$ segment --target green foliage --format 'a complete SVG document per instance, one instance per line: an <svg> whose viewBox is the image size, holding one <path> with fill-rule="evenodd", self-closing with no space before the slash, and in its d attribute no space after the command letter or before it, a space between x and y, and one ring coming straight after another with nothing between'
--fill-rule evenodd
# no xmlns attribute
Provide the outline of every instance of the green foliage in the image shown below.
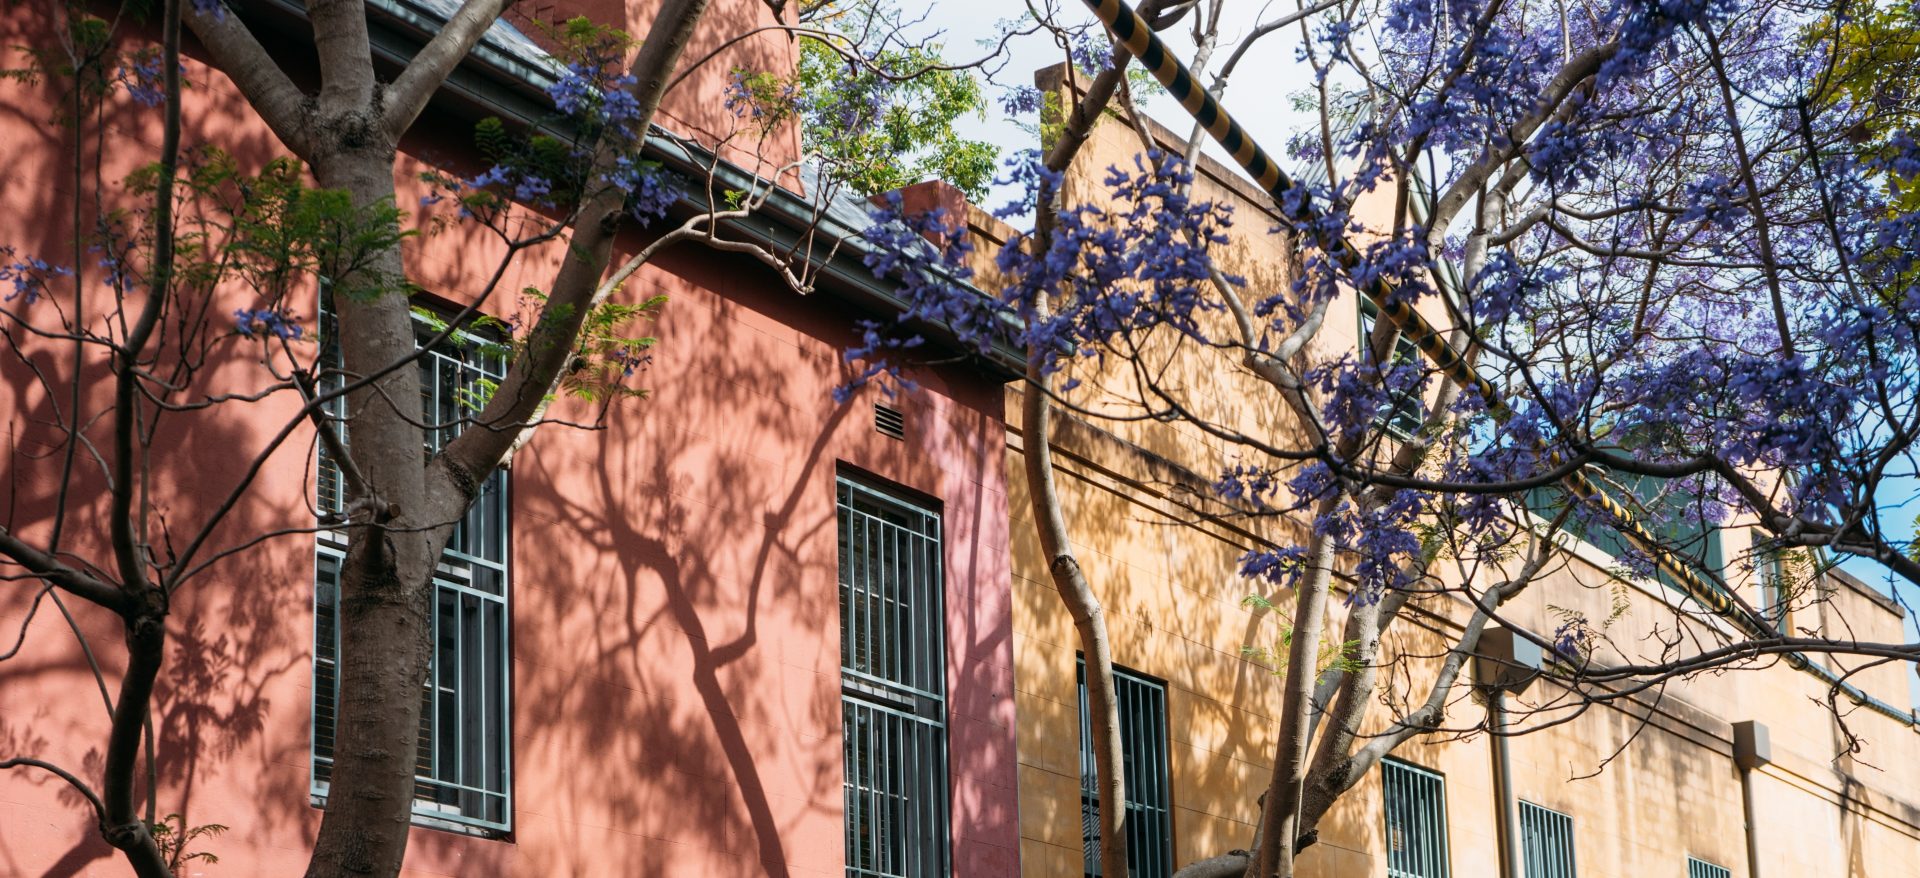
<svg viewBox="0 0 1920 878"><path fill-rule="evenodd" d="M208 276L225 268L236 271L265 296L278 301L296 283L312 276L338 293L362 300L408 288L401 278L387 276L376 267L378 259L414 233L400 229L400 212L391 200L357 207L348 191L307 187L303 167L290 157L270 160L258 174L245 174L228 153L205 145L186 154L178 180L183 201L197 202L196 220L181 226L176 239L181 276ZM128 190L152 198L160 178L157 164L137 170L127 181Z"/></svg>
<svg viewBox="0 0 1920 878"><path fill-rule="evenodd" d="M565 61L595 62L608 63L625 56L639 45L626 31L607 25L600 24L585 16L576 16L557 23L538 20L533 22L535 28L556 45L555 57Z"/></svg>
<svg viewBox="0 0 1920 878"><path fill-rule="evenodd" d="M1130 92L1136 104L1143 108L1146 101L1152 97L1169 94L1154 75L1138 64L1130 64L1125 73Z"/></svg>
<svg viewBox="0 0 1920 878"><path fill-rule="evenodd" d="M614 301L615 296L591 309L584 318L573 352L559 382L560 392L588 402L599 402L621 398L645 399L651 393L647 389L630 386L630 380L651 362L651 350L659 342L655 336L629 334L634 323L656 320L669 297L657 295L633 304ZM564 320L572 314L566 305L548 305L548 297L535 287L521 290L522 312L544 313L548 319ZM523 338L512 342L509 358L523 353L527 340ZM480 393L490 396L493 388L484 388Z"/></svg>
<svg viewBox="0 0 1920 878"><path fill-rule="evenodd" d="M1420 566L1425 567L1436 561L1462 557L1462 549L1466 550L1466 557L1490 561L1506 561L1519 557L1519 547L1511 538L1511 532L1505 524L1497 524L1475 532L1464 526L1456 508L1449 504L1434 508L1432 520L1416 520L1409 523L1409 530L1417 536L1421 546L1419 558Z"/></svg>
<svg viewBox="0 0 1920 878"><path fill-rule="evenodd" d="M658 342L656 337L627 335L627 327L638 321L656 319L668 297L659 294L635 305L609 301L592 308L584 320L572 362L560 385L562 391L591 402L620 397L647 398L647 389L628 386L627 380L651 361L650 351Z"/></svg>
<svg viewBox="0 0 1920 878"><path fill-rule="evenodd" d="M509 239L547 235L556 228L551 214L564 214L603 186L628 193L629 205L638 220L663 214L674 198L660 163L642 158L644 140L638 104L631 91L635 83L625 66L635 43L626 32L577 17L560 23L534 22L556 45L553 58L566 66L548 92L556 113L544 127L512 125L495 116L478 121L472 137L477 153L492 167L471 179L438 169L418 175L432 190L423 207L452 200L460 222L474 221ZM437 212L428 218L429 229L444 228L456 218ZM549 217L511 211L515 203L544 209ZM598 163L609 153L615 159L612 170Z"/></svg>
<svg viewBox="0 0 1920 878"><path fill-rule="evenodd" d="M939 69L946 64L938 44L908 45L893 42L877 50L848 49L849 43L896 27L897 11L879 0L858 0L821 18L847 38L830 43L803 35L798 66L791 79L736 70L741 90L751 97L760 125L767 127L798 117L804 148L817 154L832 175L862 194L877 194L931 178L943 179L976 200L984 198L999 157L993 144L961 137L955 122L969 115L984 117L987 104L980 82L967 70ZM848 59L848 53L863 56L859 62Z"/></svg>
<svg viewBox="0 0 1920 878"><path fill-rule="evenodd" d="M385 276L374 268L375 259L399 246L402 239L416 233L400 230L400 211L390 199L363 206L354 206L351 194L343 190L302 189L290 205L283 228L289 233L299 252L309 255L320 280L339 294L363 301L406 286L402 278Z"/></svg>
<svg viewBox="0 0 1920 878"><path fill-rule="evenodd" d="M1920 8L1907 0L1883 2L1858 6L1833 35L1836 62L1833 82L1838 92L1866 111L1867 117L1856 136L1876 147L1890 134L1920 125L1920 93L1916 93L1916 83L1920 81Z"/></svg>
<svg viewBox="0 0 1920 878"><path fill-rule="evenodd" d="M1039 121L1036 125L1023 122L1017 123L1021 128L1034 136L1040 144L1052 144L1057 142L1065 126L1065 112L1061 93L1056 90L1049 90L1041 93L1041 105L1039 109Z"/></svg>
<svg viewBox="0 0 1920 878"><path fill-rule="evenodd" d="M347 191L309 187L303 165L290 158L271 159L255 173L242 169L230 154L211 145L183 150L174 180L173 273L168 286L183 302L211 295L217 286L236 281L251 289L270 310L279 309L290 294L316 280L341 294L363 299L386 293L410 293L410 284L379 269L379 258L413 233L400 230L399 212L390 200L357 208ZM151 213L163 175L157 162L135 169L122 182L133 206L108 209L87 243L101 254L107 282L124 295L154 284L146 261L157 243Z"/></svg>
<svg viewBox="0 0 1920 878"><path fill-rule="evenodd" d="M1920 130L1920 43L1920 7L1909 0L1883 0L1862 4L1835 29L1831 20L1814 29L1816 37L1830 37L1835 60L1832 91L1825 96L1832 101L1845 99L1863 112L1862 121L1849 133L1862 157L1892 155L1891 137ZM1897 214L1920 212L1920 181L1903 181L1888 173L1881 178L1893 199L1893 211ZM1906 272L1897 288L1920 280L1920 272ZM1899 258L1899 254L1869 254L1866 259ZM1898 291L1886 291L1890 304L1897 300Z"/></svg>
<svg viewBox="0 0 1920 878"><path fill-rule="evenodd" d="M1272 675L1285 676L1295 629L1291 621L1283 621L1273 646L1244 645L1241 649L1241 655L1249 660L1266 666ZM1315 672L1316 678L1330 672L1341 673L1353 673L1360 669L1361 663L1358 656L1360 641L1356 640L1335 643L1323 638L1316 649ZM1252 609L1272 611L1277 610L1270 601L1258 594L1248 594L1241 600L1242 606Z"/></svg>
<svg viewBox="0 0 1920 878"><path fill-rule="evenodd" d="M455 403L462 408L476 413L482 410L493 397L498 388L498 382L488 378L482 377L473 380L471 384L459 388L455 395Z"/></svg>
<svg viewBox="0 0 1920 878"><path fill-rule="evenodd" d="M219 862L217 855L204 851L188 851L188 846L203 838L217 837L227 831L228 827L220 824L210 824L188 827L183 814L169 813L156 822L149 823L149 830L169 868L176 875L182 875L190 863L196 860L206 864L215 864Z"/></svg>
<svg viewBox="0 0 1920 878"><path fill-rule="evenodd" d="M1822 588L1826 581L1822 575L1824 568L1813 550L1805 548L1774 549L1763 552L1759 563L1763 568L1760 575L1767 578L1776 595L1772 598L1789 606L1803 605L1809 601L1810 594Z"/></svg>

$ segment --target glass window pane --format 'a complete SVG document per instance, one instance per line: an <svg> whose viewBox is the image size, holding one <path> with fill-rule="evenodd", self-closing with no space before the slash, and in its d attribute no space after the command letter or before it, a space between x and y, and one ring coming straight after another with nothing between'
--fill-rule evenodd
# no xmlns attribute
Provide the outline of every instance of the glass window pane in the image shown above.
<svg viewBox="0 0 1920 878"><path fill-rule="evenodd" d="M1402 762L1387 760L1381 763L1383 806L1389 878L1448 878L1450 869L1446 825L1444 779L1436 773Z"/></svg>
<svg viewBox="0 0 1920 878"><path fill-rule="evenodd" d="M485 831L510 829L510 733L507 580L508 502L506 473L489 475L476 501L456 526L436 579L432 632L433 653L422 700L420 736L417 749L416 814ZM426 445L431 451L459 433L488 390L485 383L504 375L504 362L486 340L459 331L420 360L423 416L441 428L431 431ZM315 792L324 796L330 773L337 703L338 571L347 546L341 534L322 533L316 575L316 626L313 752ZM318 465L319 500L322 511L339 511L344 501L338 468L322 449ZM321 354L329 363L338 363L330 301L322 295ZM417 336L423 343L438 331L432 321L416 318ZM341 387L338 373L327 373L323 388ZM327 410L338 415L344 408L335 402Z"/></svg>
<svg viewBox="0 0 1920 878"><path fill-rule="evenodd" d="M843 478L837 484L839 594L843 696L845 844L848 876L943 876L949 869L943 659L937 517L905 500Z"/></svg>

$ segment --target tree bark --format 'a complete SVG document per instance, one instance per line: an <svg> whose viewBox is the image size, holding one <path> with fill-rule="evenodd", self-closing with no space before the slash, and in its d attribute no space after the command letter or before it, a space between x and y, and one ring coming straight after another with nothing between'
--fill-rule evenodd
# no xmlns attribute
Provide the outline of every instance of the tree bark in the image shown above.
<svg viewBox="0 0 1920 878"><path fill-rule="evenodd" d="M596 187L587 196L569 238L569 255L556 274L547 304L529 336L528 353L515 362L475 421L484 428L469 430L450 442L435 464L434 484L477 485L533 428L531 422L569 361L582 324L599 301L600 281L609 265L626 193L603 184L589 184ZM631 68L636 81L632 91L640 110L634 128L646 132L693 30L709 6L709 0L665 0ZM600 149L589 179L601 180L617 158L610 149Z"/></svg>
<svg viewBox="0 0 1920 878"><path fill-rule="evenodd" d="M428 466L420 425L418 372L410 368L395 369L347 397L349 450L372 493L370 517L353 522L340 585L339 711L327 807L307 873L310 878L398 874L410 831L422 686L431 664L432 572L456 521L526 427L529 413L551 390L570 354L610 258L626 193L604 185L590 194L529 346L476 420L484 426L464 433ZM362 103L320 119L312 163L318 184L351 192L354 207L365 210L392 202L398 128L418 110L411 96L398 108L383 108L376 89ZM396 248L376 255L358 275L336 279L336 314L344 366L349 374L366 374L414 355L415 341L400 252ZM670 0L658 15L633 67L643 113L635 128L644 132L707 0ZM345 58L323 59L322 69L336 72L321 97L345 95L362 81ZM347 52L360 43L350 26L341 39L315 42ZM485 28L473 26L464 9L459 17L470 44ZM365 282L375 285L375 295L347 295ZM427 62L447 70L443 46ZM426 86L403 75L409 92ZM614 155L603 147L600 157L610 165Z"/></svg>
<svg viewBox="0 0 1920 878"><path fill-rule="evenodd" d="M1087 705L1096 769L1096 787L1099 798L1100 861L1103 875L1122 876L1128 875L1125 827L1125 783L1120 767L1123 759L1111 647L1103 609L1073 553L1054 477L1050 445L1051 404L1046 395L1047 379L1042 373L1039 351L1030 352L1022 404L1022 461L1030 495L1035 526L1054 586L1073 620L1085 658Z"/></svg>
<svg viewBox="0 0 1920 878"><path fill-rule="evenodd" d="M1261 878L1293 876L1294 840L1299 835L1301 794L1306 782L1308 744L1306 720L1316 682L1315 667L1333 571L1333 545L1330 539L1317 533L1310 539L1307 571L1298 586L1274 766L1259 829L1261 842L1251 875ZM1332 514L1341 499L1338 494L1316 504L1314 521Z"/></svg>
<svg viewBox="0 0 1920 878"><path fill-rule="evenodd" d="M166 639L164 615L147 608L125 618L128 663L114 707L103 771L102 804L105 812L101 830L107 843L123 852L138 878L174 878L148 824L137 813L135 781L142 732L147 722L152 691L163 662Z"/></svg>
<svg viewBox="0 0 1920 878"><path fill-rule="evenodd" d="M1103 608L1071 550L1071 540L1052 470L1049 379L1042 370L1041 351L1029 350L1022 401L1023 461L1037 533L1054 585L1075 624L1086 668L1087 711L1095 760L1095 785L1099 799L1100 864L1104 876L1129 875L1125 825L1125 782L1112 654ZM1047 153L1046 166L1054 172L1064 172L1087 141L1094 125L1114 97L1132 57L1125 48L1115 43L1110 65L1093 79L1084 96L1073 104ZM1048 249L1063 192L1044 192L1038 204L1031 245L1039 253ZM1141 15L1161 26L1171 26L1179 17L1159 18L1169 0L1148 0L1140 6ZM1049 306L1043 293L1034 305L1042 318ZM1068 97L1074 93L1069 69Z"/></svg>
<svg viewBox="0 0 1920 878"><path fill-rule="evenodd" d="M1171 878L1241 878L1246 874L1252 858L1250 852L1242 850L1235 850L1191 863L1178 869Z"/></svg>
<svg viewBox="0 0 1920 878"><path fill-rule="evenodd" d="M397 875L409 835L422 688L429 668L432 568L451 531L451 517L438 517L428 500L418 370L400 367L347 397L348 449L371 491L371 509L352 522L340 584L339 706L335 734L335 757L326 806L307 876ZM415 341L410 309L399 250L391 249L374 255L359 273L335 279L335 311L343 363L349 374L366 374L414 355ZM322 122L322 133L337 150L314 157L314 174L320 186L348 191L357 210L373 209L394 199L395 143L376 125L369 109ZM374 285L376 293L355 292L365 284Z"/></svg>

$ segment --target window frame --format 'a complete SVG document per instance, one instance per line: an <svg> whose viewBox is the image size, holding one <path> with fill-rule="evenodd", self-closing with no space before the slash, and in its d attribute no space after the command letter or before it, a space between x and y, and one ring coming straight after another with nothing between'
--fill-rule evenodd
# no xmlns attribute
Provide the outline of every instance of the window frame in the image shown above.
<svg viewBox="0 0 1920 878"><path fill-rule="evenodd" d="M1173 872L1174 852L1173 809L1170 780L1170 739L1168 723L1168 687L1164 681L1115 665L1116 693L1120 715L1127 812L1129 878L1169 878ZM1076 655L1081 781L1083 874L1092 878L1100 877L1097 768L1092 750L1091 720L1088 706L1084 655ZM1158 863L1142 862L1144 843L1150 838L1157 839ZM1156 739L1141 748L1138 734L1151 734ZM1157 803L1136 794L1143 792L1157 793ZM1128 742L1129 733L1137 733L1134 742ZM1148 698L1148 706L1138 703L1141 697ZM1143 777L1152 783L1137 783Z"/></svg>
<svg viewBox="0 0 1920 878"><path fill-rule="evenodd" d="M1523 868L1523 878L1577 878L1578 873L1574 832L1574 821L1572 815L1523 799L1518 802L1518 831L1521 841ZM1551 841L1555 846L1536 852L1535 845ZM1564 859L1559 862L1551 862L1554 853L1564 853Z"/></svg>
<svg viewBox="0 0 1920 878"><path fill-rule="evenodd" d="M1776 548L1764 550L1758 572L1759 606L1762 616L1773 626L1776 633L1786 637L1791 632L1793 615L1793 590L1787 571L1788 558L1787 553Z"/></svg>
<svg viewBox="0 0 1920 878"><path fill-rule="evenodd" d="M412 824L484 837L505 838L513 832L512 520L510 478L504 467L490 474L435 565L429 676L423 688L421 747L417 752ZM330 564L336 574L346 557L347 533L323 527L315 535L313 668L310 697L309 796L312 806L324 808L330 791L334 720L338 707L339 628L337 615L338 581L323 588L322 575ZM442 342L453 349L427 351L418 362L423 374L423 418L443 426L428 436L429 451L436 451L459 430L460 394L478 386L478 378L497 382L506 373L505 348L498 340L461 328ZM339 512L338 473L328 467L326 445L316 442L315 503L323 512ZM334 326L329 292L321 291L320 326L321 357L338 357L330 345ZM446 328L438 315L417 305L412 311L417 343ZM456 667L451 677L443 672L443 623L450 597ZM471 732L467 711L476 706L481 766L471 773L464 762ZM470 675L466 660L474 636L483 665ZM329 715L322 716L321 688L325 679L334 687ZM344 398L335 398L324 405L327 415L338 419L344 412ZM449 773L441 748L450 734L455 752ZM322 389L338 388L341 378L337 372L323 376ZM451 717L442 703L447 692L453 695ZM446 387L454 388L454 397L441 398ZM425 758L430 775L417 772ZM469 625L469 604L477 621ZM450 733L440 724L452 718Z"/></svg>
<svg viewBox="0 0 1920 878"><path fill-rule="evenodd" d="M1445 777L1442 773L1398 759L1381 759L1381 779L1383 834L1388 878L1451 878L1451 851ZM1417 817L1425 822L1417 828L1434 833L1432 839L1438 850L1421 855L1409 854L1396 863L1394 842L1397 814L1401 823L1402 838L1408 836L1406 822ZM1403 784L1412 799L1402 797L1397 805L1393 790ZM1430 810L1425 814L1415 814L1415 809L1423 806ZM1411 850L1413 845L1402 845L1402 850ZM1417 781L1421 786L1412 786Z"/></svg>
<svg viewBox="0 0 1920 878"><path fill-rule="evenodd" d="M1688 878L1732 878L1733 874L1730 868L1692 856L1686 858L1688 873Z"/></svg>
<svg viewBox="0 0 1920 878"><path fill-rule="evenodd" d="M946 876L952 871L951 776L948 730L943 517L938 507L842 472L835 479L836 542L840 632L845 874L851 878ZM907 570L909 579L889 595L877 593L872 579L857 587L855 578L886 568L888 537L905 537L893 544L893 571ZM874 643L876 629L883 636L911 632L914 639L902 644ZM871 526L876 521L883 525L881 547L873 549ZM875 757L907 754L905 763L879 762ZM893 522L860 508L862 504L901 519ZM855 552L856 529L864 533L862 548ZM904 786L898 795L885 787L894 782Z"/></svg>
<svg viewBox="0 0 1920 878"><path fill-rule="evenodd" d="M1376 414L1374 424L1398 440L1407 441L1417 434L1425 420L1425 399L1422 393L1387 389L1390 408ZM1356 293L1358 321L1358 349L1362 362L1372 363L1370 339L1373 327L1380 319L1379 307L1364 293ZM1425 360L1417 344L1403 332L1397 332L1389 370L1404 363L1421 364Z"/></svg>
<svg viewBox="0 0 1920 878"><path fill-rule="evenodd" d="M1677 556L1694 567L1724 579L1726 567L1724 527L1708 524L1693 532L1680 532L1670 522L1657 527L1637 513L1635 519L1664 543L1672 546ZM1666 479L1628 475L1632 482L1626 486L1633 496L1624 502L1609 490L1608 495L1630 510L1647 507L1657 498L1664 499L1658 508L1671 516L1684 514L1688 504L1699 502L1699 498L1682 498L1678 503L1664 502L1665 498L1676 497L1675 493L1660 494L1660 486ZM1614 561L1616 566L1623 551L1633 547L1627 538L1616 530L1593 531L1571 515L1559 532ZM1561 506L1587 502L1574 496L1563 485L1553 484L1530 489L1525 496L1527 511L1544 522L1550 522ZM1656 564L1651 580L1673 591L1684 593L1685 589ZM1642 488L1650 484L1654 486L1651 494ZM1595 480L1604 492L1607 486Z"/></svg>

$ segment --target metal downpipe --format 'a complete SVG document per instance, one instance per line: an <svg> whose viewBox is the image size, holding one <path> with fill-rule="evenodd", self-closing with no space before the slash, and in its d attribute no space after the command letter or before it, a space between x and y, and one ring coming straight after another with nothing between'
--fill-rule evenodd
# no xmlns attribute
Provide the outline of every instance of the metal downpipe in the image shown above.
<svg viewBox="0 0 1920 878"><path fill-rule="evenodd" d="M1523 874L1518 854L1518 840L1514 817L1514 798L1511 787L1511 766L1508 737L1505 733L1507 722L1504 690L1490 687L1487 691L1490 734L1492 745L1492 766L1494 791L1498 812L1496 822L1496 837L1499 848L1499 878L1522 878Z"/></svg>

